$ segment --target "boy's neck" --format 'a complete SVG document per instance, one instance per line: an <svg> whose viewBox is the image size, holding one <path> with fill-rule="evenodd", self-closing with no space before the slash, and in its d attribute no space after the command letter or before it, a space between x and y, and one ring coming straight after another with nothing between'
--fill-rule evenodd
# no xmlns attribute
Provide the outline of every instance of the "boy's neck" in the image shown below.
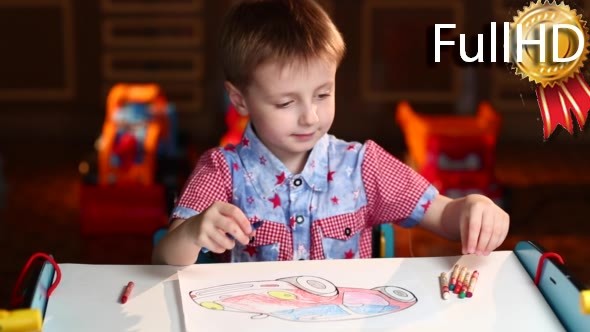
<svg viewBox="0 0 590 332"><path fill-rule="evenodd" d="M271 153L293 174L298 174L302 172L307 162L309 156L311 152L311 150L307 152L297 156L295 156L287 160L283 160L280 156L272 152L259 136L255 127L251 122L250 124L251 128L254 134L257 136L261 143L265 145L269 151Z"/></svg>
<svg viewBox="0 0 590 332"><path fill-rule="evenodd" d="M303 170L306 164L311 151L308 151L308 152L290 160L285 161L281 160L281 161L288 170L293 174L300 174Z"/></svg>

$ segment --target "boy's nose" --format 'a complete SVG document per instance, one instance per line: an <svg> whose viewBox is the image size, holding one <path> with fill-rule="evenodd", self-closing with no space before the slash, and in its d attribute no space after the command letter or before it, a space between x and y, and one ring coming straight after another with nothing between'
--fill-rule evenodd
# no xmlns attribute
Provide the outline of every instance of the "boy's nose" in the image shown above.
<svg viewBox="0 0 590 332"><path fill-rule="evenodd" d="M310 105L306 105L304 109L303 109L299 119L300 125L307 126L309 126L319 122L319 118L317 114L317 105L312 104Z"/></svg>

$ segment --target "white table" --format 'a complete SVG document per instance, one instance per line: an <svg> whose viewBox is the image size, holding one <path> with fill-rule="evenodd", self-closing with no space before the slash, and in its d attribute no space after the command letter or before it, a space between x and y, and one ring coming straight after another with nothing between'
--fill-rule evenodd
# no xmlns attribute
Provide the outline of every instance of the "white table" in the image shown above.
<svg viewBox="0 0 590 332"><path fill-rule="evenodd" d="M442 331L559 331L564 329L512 251L500 251L487 257L465 256L422 258L408 258L251 263L194 265L185 267L129 265L95 265L61 264L62 281L50 299L47 308L43 331L185 331L183 308L177 271L182 270L184 275L205 280L206 287L219 282L270 279L287 275L318 275L327 279L336 280L335 284L367 288L388 283L411 289L419 300L415 307L395 314L395 324L391 323L393 315L389 315L332 323L289 322L272 317L265 319L275 329L280 326L281 331L330 331L337 330L356 331L371 328L381 331L420 331L436 329ZM479 270L480 276L474 297L460 300L455 296L446 301L441 299L437 276L443 271L450 271L455 263ZM203 325L216 324L216 330L261 330L259 325L241 325L256 321L241 319L245 314L209 311L204 314L209 318ZM127 281L135 281L135 287L127 304L119 304L119 298ZM195 305L195 310L206 310Z"/></svg>

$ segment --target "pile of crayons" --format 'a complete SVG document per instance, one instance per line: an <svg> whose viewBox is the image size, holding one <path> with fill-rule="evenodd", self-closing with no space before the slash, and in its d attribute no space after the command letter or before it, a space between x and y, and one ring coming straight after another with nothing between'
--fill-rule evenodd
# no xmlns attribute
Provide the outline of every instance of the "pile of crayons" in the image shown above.
<svg viewBox="0 0 590 332"><path fill-rule="evenodd" d="M451 275L450 281L448 280L445 272L442 272L439 278L442 298L446 300L450 297L450 291L458 295L458 297L462 299L466 297L468 298L472 297L479 274L478 271L470 272L464 267L459 265L455 265Z"/></svg>

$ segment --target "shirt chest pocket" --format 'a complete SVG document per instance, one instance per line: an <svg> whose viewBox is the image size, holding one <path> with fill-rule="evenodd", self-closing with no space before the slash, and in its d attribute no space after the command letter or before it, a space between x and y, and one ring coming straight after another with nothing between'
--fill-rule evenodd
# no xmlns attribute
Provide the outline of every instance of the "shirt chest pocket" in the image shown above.
<svg viewBox="0 0 590 332"><path fill-rule="evenodd" d="M290 234L284 224L266 221L256 231L255 235L251 240L249 244L245 246L236 242L236 246L232 252L232 262L263 261L271 261L284 260L287 254L285 251L291 247Z"/></svg>
<svg viewBox="0 0 590 332"><path fill-rule="evenodd" d="M341 215L323 220L320 225L322 232L322 246L325 259L332 259L355 258L359 257L361 234L366 227L364 218L357 213L348 213L350 214Z"/></svg>

